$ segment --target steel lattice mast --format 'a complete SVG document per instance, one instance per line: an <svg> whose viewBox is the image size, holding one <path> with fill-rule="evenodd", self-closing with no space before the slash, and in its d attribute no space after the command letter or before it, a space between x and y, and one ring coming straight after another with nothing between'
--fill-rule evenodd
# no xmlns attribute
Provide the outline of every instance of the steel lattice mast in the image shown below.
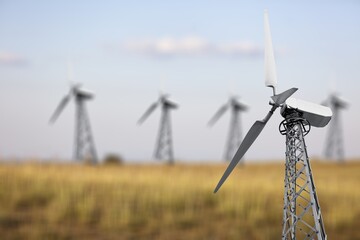
<svg viewBox="0 0 360 240"><path fill-rule="evenodd" d="M318 199L309 161L304 137L310 130L310 125L308 121L304 119L292 114L283 121L280 126L280 132L286 136L286 151L285 174L284 206L283 211L283 221L282 240L311 239L326 240L326 235Z"/></svg>
<svg viewBox="0 0 360 240"><path fill-rule="evenodd" d="M86 109L85 105L85 101L90 98L86 95L80 93L82 92L78 92L75 96L76 108L76 124L75 131L74 154L74 159L81 161L87 161L93 164L97 164L97 157L94 140L92 134L90 122Z"/></svg>
<svg viewBox="0 0 360 240"><path fill-rule="evenodd" d="M154 158L160 160L166 160L169 164L173 164L174 162L174 155L173 150L172 135L171 126L170 111L171 107L166 104L162 104L162 114L160 122L159 130L156 144L155 149Z"/></svg>
<svg viewBox="0 0 360 240"><path fill-rule="evenodd" d="M234 107L233 106L232 110L229 129L227 142L225 147L224 158L226 161L230 161L234 155L239 146L240 146L242 138L241 129L241 124L240 111Z"/></svg>
<svg viewBox="0 0 360 240"><path fill-rule="evenodd" d="M138 125L145 121L150 114L159 106L161 107L161 116L158 135L155 147L154 155L154 159L167 161L170 165L174 163L174 155L173 146L172 133L171 124L170 111L178 108L178 105L168 100L168 95L164 94L160 94L158 101L152 104L146 111L139 120Z"/></svg>
<svg viewBox="0 0 360 240"><path fill-rule="evenodd" d="M335 94L331 94L328 100L323 104L328 106L332 109L333 113L333 117L328 130L326 142L325 147L325 157L328 159L334 159L339 162L343 162L345 157L344 156L344 150L343 135L341 119L340 114L342 109L346 108L348 104L346 101L340 98Z"/></svg>

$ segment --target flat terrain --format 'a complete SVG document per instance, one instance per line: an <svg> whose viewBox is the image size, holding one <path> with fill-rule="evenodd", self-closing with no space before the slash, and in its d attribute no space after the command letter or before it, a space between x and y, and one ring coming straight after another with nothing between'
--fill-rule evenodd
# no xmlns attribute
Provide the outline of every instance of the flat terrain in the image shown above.
<svg viewBox="0 0 360 240"><path fill-rule="evenodd" d="M157 239L161 240L194 239L240 239L251 240L280 239L281 235L284 166L280 163L262 164L248 164L237 168L217 194L212 193L226 166L222 165L177 165L173 166L149 165L96 166L41 164L32 163L16 165L0 164L0 239L90 239ZM314 162L312 166L316 185L329 240L349 240L360 239L360 162L340 164Z"/></svg>

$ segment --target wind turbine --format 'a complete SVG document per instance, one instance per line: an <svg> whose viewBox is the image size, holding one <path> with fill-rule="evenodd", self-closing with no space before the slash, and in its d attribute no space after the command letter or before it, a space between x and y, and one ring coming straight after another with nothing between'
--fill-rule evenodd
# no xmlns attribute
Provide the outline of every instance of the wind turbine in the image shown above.
<svg viewBox="0 0 360 240"><path fill-rule="evenodd" d="M208 124L209 126L213 126L223 115L226 111L230 109L231 113L231 117L227 141L225 147L224 158L226 161L230 161L234 155L237 149L240 145L242 139L241 122L240 116L242 112L247 111L248 107L243 103L239 101L237 96L232 95L229 98L228 102L219 108L219 109L215 114L210 120Z"/></svg>
<svg viewBox="0 0 360 240"><path fill-rule="evenodd" d="M158 160L166 160L169 164L173 164L174 162L173 144L171 127L170 110L177 109L178 105L168 100L169 95L160 93L158 100L154 103L150 105L150 106L138 121L138 124L142 124L148 117L157 107L161 107L161 116L159 130L154 153L154 158Z"/></svg>
<svg viewBox="0 0 360 240"><path fill-rule="evenodd" d="M326 158L331 159L335 159L339 162L344 162L344 148L342 128L340 113L342 110L348 107L348 102L344 99L340 97L337 93L334 92L329 95L329 98L322 104L331 108L333 112L333 117L328 130L325 148L325 154Z"/></svg>
<svg viewBox="0 0 360 240"><path fill-rule="evenodd" d="M78 161L88 161L93 164L97 164L97 156L94 141L91 130L90 121L85 106L85 102L94 98L94 94L88 91L81 89L81 84L75 84L71 83L69 93L64 96L57 107L50 119L50 123L53 124L57 119L70 100L74 99L76 109L75 130L75 134L74 151L73 158ZM70 67L69 65L69 71L68 75L70 81L71 80Z"/></svg>
<svg viewBox="0 0 360 240"><path fill-rule="evenodd" d="M309 239L327 240L319 203L313 178L305 143L304 136L307 135L312 127L325 127L331 119L332 113L330 108L290 97L297 91L297 88L292 88L281 93L277 94L275 88L277 84L275 64L267 10L264 14L265 35L265 86L273 88L273 95L270 101L271 109L263 120L256 121L250 129L216 187L214 191L216 193L243 156L259 135L274 112L277 108L281 107L281 114L285 119L280 123L279 128L280 133L286 136L285 188L284 193L283 223L282 240Z"/></svg>

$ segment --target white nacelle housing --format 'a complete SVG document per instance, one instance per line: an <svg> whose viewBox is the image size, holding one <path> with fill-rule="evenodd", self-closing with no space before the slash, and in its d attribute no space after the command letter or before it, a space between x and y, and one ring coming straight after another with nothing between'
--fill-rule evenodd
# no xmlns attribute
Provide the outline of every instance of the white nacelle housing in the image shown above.
<svg viewBox="0 0 360 240"><path fill-rule="evenodd" d="M284 113L286 109L292 109L296 110L301 113L303 118L309 121L310 125L316 127L322 127L326 126L331 119L332 115L332 112L330 108L317 104L298 99L292 98L288 98L285 103L285 104L281 110L281 113L284 117Z"/></svg>
<svg viewBox="0 0 360 240"><path fill-rule="evenodd" d="M75 90L77 95L79 95L84 98L89 99L95 98L94 97L94 93L88 90L82 89L77 89Z"/></svg>

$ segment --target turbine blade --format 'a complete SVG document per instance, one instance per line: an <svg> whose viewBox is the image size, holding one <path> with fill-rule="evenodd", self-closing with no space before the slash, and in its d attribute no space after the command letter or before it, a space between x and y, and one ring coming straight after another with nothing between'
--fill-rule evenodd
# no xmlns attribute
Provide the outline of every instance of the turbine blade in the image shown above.
<svg viewBox="0 0 360 240"><path fill-rule="evenodd" d="M226 105L221 106L217 112L215 114L210 120L208 123L209 127L210 126L214 125L219 118L226 112L228 108L228 104L224 104Z"/></svg>
<svg viewBox="0 0 360 240"><path fill-rule="evenodd" d="M226 180L230 174L247 151L257 138L263 129L270 118L277 107L273 106L267 115L263 120L259 120L254 123L246 135L237 151L234 156L232 160L218 183L214 191L215 194L219 189Z"/></svg>
<svg viewBox="0 0 360 240"><path fill-rule="evenodd" d="M54 123L58 117L69 101L71 96L69 93L68 95L64 96L64 97L59 104L55 111L51 117L49 121L50 123Z"/></svg>
<svg viewBox="0 0 360 240"><path fill-rule="evenodd" d="M265 10L264 15L264 23L265 43L265 50L264 48L265 56L265 84L267 87L271 87L275 88L277 84L277 80L276 67L273 48L269 21L268 16L268 12L269 11Z"/></svg>
<svg viewBox="0 0 360 240"><path fill-rule="evenodd" d="M282 105L286 100L298 90L298 88L293 88L289 89L279 94L275 95L271 97L274 102L275 105L278 106Z"/></svg>
<svg viewBox="0 0 360 240"><path fill-rule="evenodd" d="M138 124L142 124L151 113L155 110L158 105L157 101L156 103L154 103L151 105L150 106L138 121Z"/></svg>

